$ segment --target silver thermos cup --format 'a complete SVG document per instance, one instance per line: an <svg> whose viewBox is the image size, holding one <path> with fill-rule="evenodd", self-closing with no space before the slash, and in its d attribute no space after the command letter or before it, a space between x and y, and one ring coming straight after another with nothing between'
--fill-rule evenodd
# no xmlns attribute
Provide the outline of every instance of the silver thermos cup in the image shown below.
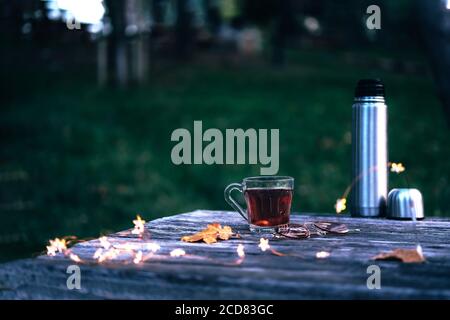
<svg viewBox="0 0 450 320"><path fill-rule="evenodd" d="M374 217L385 216L386 212L387 192L388 188L387 147L387 106L385 103L385 92L383 83L377 79L365 79L359 81L356 88L355 93L354 103L352 107L352 183L350 207L351 215L357 217Z"/></svg>

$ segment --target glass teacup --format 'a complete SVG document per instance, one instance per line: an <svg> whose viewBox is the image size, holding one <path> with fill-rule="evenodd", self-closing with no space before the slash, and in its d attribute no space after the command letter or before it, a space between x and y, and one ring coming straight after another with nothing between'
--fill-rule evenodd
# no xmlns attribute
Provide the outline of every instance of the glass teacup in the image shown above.
<svg viewBox="0 0 450 320"><path fill-rule="evenodd" d="M258 176L246 178L240 183L233 183L226 187L224 192L225 200L248 222L251 231L256 232L273 233L288 226L289 222L294 184L294 178L285 176ZM245 198L248 210L244 210L231 196L232 190L237 190L243 194Z"/></svg>

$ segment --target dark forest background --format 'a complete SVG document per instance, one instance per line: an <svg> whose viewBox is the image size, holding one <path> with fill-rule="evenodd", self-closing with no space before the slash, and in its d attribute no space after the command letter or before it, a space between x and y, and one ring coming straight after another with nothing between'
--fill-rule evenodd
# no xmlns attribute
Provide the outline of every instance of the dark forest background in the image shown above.
<svg viewBox="0 0 450 320"><path fill-rule="evenodd" d="M443 0L349 1L285 0L140 0L80 1L73 13L58 6L58 1L21 0L13 1L0 0L1 53L0 60L0 261L26 256L42 250L47 239L72 234L85 238L127 228L137 212L147 220L197 209L229 209L223 199L223 188L228 184L259 173L259 166L245 165L209 166L174 166L170 158L172 130L182 127L192 130L193 120L202 120L204 128L280 128L280 174L295 177L294 210L298 212L334 212L333 206L350 182L351 107L354 87L359 78L378 77L385 82L389 109L389 161L404 163L406 171L403 175L390 175L390 187L417 187L424 195L426 216L450 216L449 156L450 84L450 3ZM381 30L370 30L366 27L367 7L372 4L381 7Z"/></svg>

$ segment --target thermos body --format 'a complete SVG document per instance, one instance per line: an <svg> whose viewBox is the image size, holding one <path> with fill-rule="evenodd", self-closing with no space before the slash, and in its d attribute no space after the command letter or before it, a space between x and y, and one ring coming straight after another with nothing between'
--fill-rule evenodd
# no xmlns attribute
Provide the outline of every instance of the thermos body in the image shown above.
<svg viewBox="0 0 450 320"><path fill-rule="evenodd" d="M386 213L388 182L387 127L387 108L384 98L384 86L383 89L383 95L365 96L356 96L355 101L352 107L352 178L351 201L350 207L352 216L367 217L373 217L384 216Z"/></svg>

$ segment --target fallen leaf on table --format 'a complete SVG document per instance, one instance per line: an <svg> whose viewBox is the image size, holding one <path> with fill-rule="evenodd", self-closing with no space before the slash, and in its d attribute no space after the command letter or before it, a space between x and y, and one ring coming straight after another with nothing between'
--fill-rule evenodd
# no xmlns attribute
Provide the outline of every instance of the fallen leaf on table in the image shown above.
<svg viewBox="0 0 450 320"><path fill-rule="evenodd" d="M197 233L191 236L186 236L182 237L181 241L192 242L196 242L202 240L205 236L205 235L201 233Z"/></svg>
<svg viewBox="0 0 450 320"><path fill-rule="evenodd" d="M203 240L205 243L210 244L217 242L218 239L223 240L227 240L233 235L232 228L228 226L223 227L217 223L208 224L207 228L204 229L199 232L192 235L182 237L181 240L187 242L197 242Z"/></svg>
<svg viewBox="0 0 450 320"><path fill-rule="evenodd" d="M322 230L330 233L341 234L345 234L349 232L349 231L348 227L344 224L334 222L318 221L320 222L315 222L314 225L318 228Z"/></svg>
<svg viewBox="0 0 450 320"><path fill-rule="evenodd" d="M219 230L219 238L222 240L227 240L231 237L232 233L232 231L231 227L227 226L224 226L223 228Z"/></svg>
<svg viewBox="0 0 450 320"><path fill-rule="evenodd" d="M295 224L291 223L287 229L283 230L279 230L278 233L281 236L292 239L305 239L310 237L311 233L308 228L306 224Z"/></svg>
<svg viewBox="0 0 450 320"><path fill-rule="evenodd" d="M374 260L397 260L406 263L420 263L425 262L425 259L422 253L417 249L396 249L394 250L389 252L381 253L377 255L372 258Z"/></svg>
<svg viewBox="0 0 450 320"><path fill-rule="evenodd" d="M217 242L217 238L216 237L211 235L206 235L208 236L203 237L203 241L208 244L211 244Z"/></svg>

